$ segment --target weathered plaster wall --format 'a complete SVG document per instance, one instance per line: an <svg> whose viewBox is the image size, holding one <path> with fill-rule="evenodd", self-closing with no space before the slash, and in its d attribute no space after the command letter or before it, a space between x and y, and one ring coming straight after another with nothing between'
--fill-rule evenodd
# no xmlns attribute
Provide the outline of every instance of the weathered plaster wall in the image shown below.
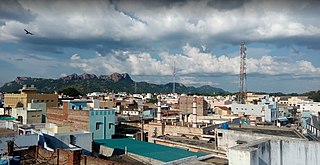
<svg viewBox="0 0 320 165"><path fill-rule="evenodd" d="M320 161L320 142L297 140L282 140L274 140L256 141L249 144L245 144L230 148L228 152L229 165L235 165L239 164L244 165L318 165Z"/></svg>

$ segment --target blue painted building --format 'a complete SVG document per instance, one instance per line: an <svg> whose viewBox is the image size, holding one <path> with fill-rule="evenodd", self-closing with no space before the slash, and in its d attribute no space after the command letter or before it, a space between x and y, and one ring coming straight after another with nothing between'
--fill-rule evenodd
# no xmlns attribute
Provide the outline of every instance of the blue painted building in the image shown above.
<svg viewBox="0 0 320 165"><path fill-rule="evenodd" d="M71 126L71 129L77 131L81 130L88 131L93 133L93 140L100 139L111 139L115 132L115 110L111 109L99 109L89 108L87 100L64 100L63 103L63 107L62 111L58 109L47 109L47 117L48 121L54 123L59 124L64 123L67 125Z"/></svg>
<svg viewBox="0 0 320 165"><path fill-rule="evenodd" d="M93 138L96 139L110 139L113 137L111 136L115 134L115 110L101 109L97 109L89 108L87 103L89 102L86 100L70 100L68 103L68 109L73 110L89 110L89 131L93 133Z"/></svg>
<svg viewBox="0 0 320 165"><path fill-rule="evenodd" d="M90 110L89 116L90 124L89 131L93 133L94 137L92 138L97 139L110 139L113 137L111 136L115 134L115 110Z"/></svg>
<svg viewBox="0 0 320 165"><path fill-rule="evenodd" d="M155 109L147 109L149 110L144 110L143 112L143 116L147 118L155 118L157 114L157 110Z"/></svg>
<svg viewBox="0 0 320 165"><path fill-rule="evenodd" d="M69 100L68 103L68 109L73 110L89 110L88 106L87 105L87 101L85 100Z"/></svg>
<svg viewBox="0 0 320 165"><path fill-rule="evenodd" d="M301 125L305 130L307 127L307 123L310 123L312 115L311 112L307 111L303 111L302 113L301 111Z"/></svg>

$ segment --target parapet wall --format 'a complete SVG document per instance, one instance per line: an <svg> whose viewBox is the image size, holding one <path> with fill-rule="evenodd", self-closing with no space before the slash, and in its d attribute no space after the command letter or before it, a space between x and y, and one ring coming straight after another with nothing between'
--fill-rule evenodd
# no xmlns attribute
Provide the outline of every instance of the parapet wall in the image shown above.
<svg viewBox="0 0 320 165"><path fill-rule="evenodd" d="M229 165L236 165L241 164L254 165L258 164L267 165L284 165L288 164L293 165L318 165L320 160L320 143L315 141L293 140L267 140L263 141L256 141L249 144L245 144L230 148L228 153Z"/></svg>
<svg viewBox="0 0 320 165"><path fill-rule="evenodd" d="M60 125L68 125L72 128L69 128L73 131L77 131L82 130L89 131L89 111L87 110L67 110L55 108L47 108L46 116L47 120L47 123L54 123Z"/></svg>

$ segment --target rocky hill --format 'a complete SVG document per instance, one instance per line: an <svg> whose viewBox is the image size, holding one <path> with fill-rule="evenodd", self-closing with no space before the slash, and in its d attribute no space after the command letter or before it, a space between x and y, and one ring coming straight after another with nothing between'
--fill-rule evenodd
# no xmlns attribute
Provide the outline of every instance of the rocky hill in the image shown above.
<svg viewBox="0 0 320 165"><path fill-rule="evenodd" d="M84 73L80 75L74 74L69 75L56 79L33 78L29 77L18 77L13 81L4 84L0 89L1 92L18 92L18 90L22 88L23 85L34 85L38 88L38 92L49 93L71 87L76 88L79 92L84 93L100 91L101 92L126 92L133 93L136 88L137 93L145 93L149 92L154 93L171 93L173 84L171 83L161 85L144 82L134 82L131 78L127 73L120 74L118 73L114 73L110 75L102 75L98 76L91 74ZM188 87L180 83L176 83L176 93L182 93L213 94L223 94L228 93L221 88L217 88L210 86L203 86L198 88L194 87Z"/></svg>

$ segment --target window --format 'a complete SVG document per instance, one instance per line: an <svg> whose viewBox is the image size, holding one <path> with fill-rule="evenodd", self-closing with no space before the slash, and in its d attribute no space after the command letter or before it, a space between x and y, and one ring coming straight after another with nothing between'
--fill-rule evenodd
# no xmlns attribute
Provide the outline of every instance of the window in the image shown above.
<svg viewBox="0 0 320 165"><path fill-rule="evenodd" d="M109 129L111 129L112 123L109 123Z"/></svg>
<svg viewBox="0 0 320 165"><path fill-rule="evenodd" d="M101 126L100 125L104 124L101 122L97 122L96 125L96 130L99 130Z"/></svg>
<svg viewBox="0 0 320 165"><path fill-rule="evenodd" d="M223 133L218 133L219 138L220 137L223 137Z"/></svg>

